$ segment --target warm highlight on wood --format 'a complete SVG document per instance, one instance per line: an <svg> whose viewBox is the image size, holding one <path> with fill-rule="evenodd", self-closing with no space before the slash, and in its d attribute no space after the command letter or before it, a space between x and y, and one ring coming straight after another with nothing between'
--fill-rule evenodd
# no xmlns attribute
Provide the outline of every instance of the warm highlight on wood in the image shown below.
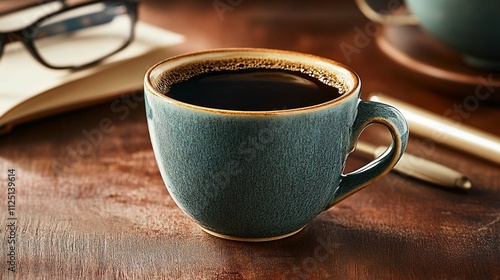
<svg viewBox="0 0 500 280"><path fill-rule="evenodd" d="M154 157L148 133L142 93L136 92L104 104L22 125L0 137L0 279L500 279L500 166L450 149L428 140L411 136L408 153L446 165L467 175L474 187L465 193L447 190L392 173L318 216L299 233L283 240L260 243L244 243L216 238L204 232L175 205L162 182ZM314 54L337 60L353 69L361 76L364 100L372 92L380 92L495 135L500 135L500 104L489 100L473 99L473 95L454 94L414 78L411 71L394 62L377 47L375 37L382 29L366 20L353 1L225 1L176 1L144 0L140 9L140 17L145 21L185 35L187 42L175 47L182 52L222 47L260 47L284 49ZM15 169L15 238L9 239L8 182L10 169ZM390 141L385 129L374 126L364 132L362 139L375 145L387 145ZM9 240L15 240L16 274L9 271ZM367 162L360 158L350 157L346 171L355 169Z"/></svg>

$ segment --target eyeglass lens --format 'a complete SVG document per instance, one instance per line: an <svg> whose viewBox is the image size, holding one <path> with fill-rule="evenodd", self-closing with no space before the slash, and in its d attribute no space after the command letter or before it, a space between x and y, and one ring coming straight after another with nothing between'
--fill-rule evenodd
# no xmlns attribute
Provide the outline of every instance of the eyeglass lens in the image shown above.
<svg viewBox="0 0 500 280"><path fill-rule="evenodd" d="M53 67L76 67L94 62L103 58L115 52L121 48L129 41L133 25L133 21L126 6L117 2L100 2L68 10L50 17L41 22L33 35L33 40L36 50L39 55L45 62Z"/></svg>

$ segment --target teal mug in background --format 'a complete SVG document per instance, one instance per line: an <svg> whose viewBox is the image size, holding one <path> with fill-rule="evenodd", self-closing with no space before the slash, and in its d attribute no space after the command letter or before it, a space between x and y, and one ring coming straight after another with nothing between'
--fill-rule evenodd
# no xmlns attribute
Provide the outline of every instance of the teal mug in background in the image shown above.
<svg viewBox="0 0 500 280"><path fill-rule="evenodd" d="M244 241L263 241L280 239L298 232L313 218L345 198L376 180L391 170L403 153L408 139L408 128L405 120L398 110L386 104L359 100L361 84L357 74L339 63L320 57L292 52L264 49L221 49L183 55L165 60L153 66L147 73L145 79L145 93L147 121L155 157L162 177L171 196L178 206L206 232L222 238ZM341 88L341 94L325 102L289 108L280 108L262 111L206 107L178 100L168 95L172 85L195 77L200 72L233 71L255 68L282 69L307 73L323 81L328 77L328 87ZM363 129L374 122L385 125L392 135L393 141L388 151L364 167L348 174L343 174L347 157L355 147L358 138ZM257 86L245 90L256 93L253 102L260 103L259 90ZM192 97L202 94L202 90L185 92Z"/></svg>
<svg viewBox="0 0 500 280"><path fill-rule="evenodd" d="M386 11L391 12L391 8L395 7L393 0L356 0L361 11L371 20L387 25L419 25L428 33L452 49L462 54L465 62L472 66L487 69L500 70L500 19L498 15L500 11L500 0L483 0L479 1L461 0L404 0L410 14L406 15L383 13L373 10L368 3L373 2L379 2L378 6L383 6L380 2L385 3L387 7Z"/></svg>

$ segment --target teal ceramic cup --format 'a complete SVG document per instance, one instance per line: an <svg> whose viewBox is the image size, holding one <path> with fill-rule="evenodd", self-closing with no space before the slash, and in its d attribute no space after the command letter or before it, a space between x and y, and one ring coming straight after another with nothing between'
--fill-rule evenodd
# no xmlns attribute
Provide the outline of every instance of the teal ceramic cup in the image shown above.
<svg viewBox="0 0 500 280"><path fill-rule="evenodd" d="M263 241L284 238L299 231L318 214L376 180L391 170L403 153L408 140L408 127L402 114L390 105L359 100L361 85L358 76L345 66L327 59L310 55L284 51L261 49L221 49L177 56L158 63L147 72L145 79L145 102L149 132L156 160L162 177L171 196L178 206L206 232L222 238L244 241ZM186 74L186 69L207 69L211 65L221 65L228 69L246 67L256 61L263 67L276 67L272 65L288 65L291 71L308 71L327 74L335 79L335 86L343 88L343 93L338 97L319 104L292 109L261 111L243 111L203 107L179 101L165 95L169 88L165 86L165 77L175 78ZM343 173L347 157L355 147L358 137L364 128L373 123L379 123L386 126L392 135L393 141L387 152L361 169L348 174ZM188 93L194 95L200 94L194 91Z"/></svg>
<svg viewBox="0 0 500 280"><path fill-rule="evenodd" d="M473 66L489 69L500 70L500 19L498 15L500 10L500 0L483 0L479 1L461 0L404 0L411 15L399 15L385 14L374 10L365 2L373 2L383 6L381 3L386 3L387 11L394 10L395 1L385 0L355 0L366 16L375 21L385 24L419 25L429 34L444 44L462 54L466 63Z"/></svg>
<svg viewBox="0 0 500 280"><path fill-rule="evenodd" d="M432 35L450 47L458 51L464 55L464 59L468 64L484 68L491 68L500 70L500 1L496 0L483 0L479 1L461 0L412 0L408 2L409 9L419 18L421 26Z"/></svg>

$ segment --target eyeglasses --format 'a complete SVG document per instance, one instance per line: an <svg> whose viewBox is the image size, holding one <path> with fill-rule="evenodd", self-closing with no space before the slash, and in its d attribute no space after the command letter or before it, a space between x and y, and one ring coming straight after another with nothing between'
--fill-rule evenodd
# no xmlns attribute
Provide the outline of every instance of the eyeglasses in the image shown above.
<svg viewBox="0 0 500 280"><path fill-rule="evenodd" d="M21 29L4 33L0 32L0 58L5 46L10 43L18 42L24 45L37 61L49 68L56 69L76 69L85 67L95 64L125 48L133 40L135 25L137 18L138 0L105 0L88 2L69 7L65 6L65 0L47 0L43 3L54 2L59 2L63 5L63 9L44 16L33 23ZM36 7L37 3L1 13L0 17L26 9Z"/></svg>

